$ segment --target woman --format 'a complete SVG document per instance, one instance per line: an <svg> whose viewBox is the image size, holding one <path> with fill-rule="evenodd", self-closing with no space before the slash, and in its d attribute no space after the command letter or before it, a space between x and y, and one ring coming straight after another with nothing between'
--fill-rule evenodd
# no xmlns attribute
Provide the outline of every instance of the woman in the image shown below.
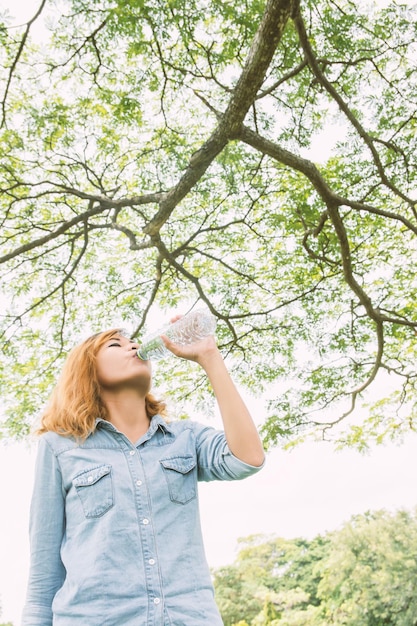
<svg viewBox="0 0 417 626"><path fill-rule="evenodd" d="M242 479L259 470L264 462L263 449L253 421L226 368L212 335L189 346L178 346L163 335L164 343L174 355L197 362L206 372L218 402L224 426L224 432L187 420L168 423L164 418L165 406L151 395L151 364L137 357L138 344L116 329L100 333L86 340L69 354L58 383L42 419L30 523L31 563L26 603L21 626L220 626L222 621L213 599L213 589L202 543L197 497L197 481Z"/></svg>

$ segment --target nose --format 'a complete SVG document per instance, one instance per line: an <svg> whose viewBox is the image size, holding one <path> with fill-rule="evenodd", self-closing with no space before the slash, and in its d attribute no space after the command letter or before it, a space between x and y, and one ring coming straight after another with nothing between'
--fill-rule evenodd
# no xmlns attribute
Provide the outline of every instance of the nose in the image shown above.
<svg viewBox="0 0 417 626"><path fill-rule="evenodd" d="M137 351L139 348L139 343L135 341L132 341L130 346L131 350L133 350Z"/></svg>

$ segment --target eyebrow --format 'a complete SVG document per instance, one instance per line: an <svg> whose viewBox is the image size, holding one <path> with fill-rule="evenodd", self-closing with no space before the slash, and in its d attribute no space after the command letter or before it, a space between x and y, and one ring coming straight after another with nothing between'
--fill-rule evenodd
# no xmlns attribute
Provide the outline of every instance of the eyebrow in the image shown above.
<svg viewBox="0 0 417 626"><path fill-rule="evenodd" d="M108 339L106 343L111 341L115 341L115 340L120 342L121 341L124 339L125 339L130 343L135 343L135 340L131 338L127 337L123 335L119 335L115 334L109 338Z"/></svg>

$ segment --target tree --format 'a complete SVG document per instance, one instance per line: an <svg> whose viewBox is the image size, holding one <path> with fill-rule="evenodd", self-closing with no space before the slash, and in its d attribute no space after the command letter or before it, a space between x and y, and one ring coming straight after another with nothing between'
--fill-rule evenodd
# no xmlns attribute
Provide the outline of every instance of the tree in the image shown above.
<svg viewBox="0 0 417 626"><path fill-rule="evenodd" d="M416 295L416 97L415 36L416 8L394 3L384 7L348 1L248 0L234 4L215 0L74 0L52 3L42 0L35 16L21 29L11 29L6 14L1 18L2 62L0 201L1 332L3 340L1 383L6 422L3 432L24 435L49 392L58 365L69 347L88 332L121 322L139 337L157 308L167 311L202 300L218 318L217 336L225 355L230 355L239 380L251 390L269 392L263 435L267 446L316 432L349 444L365 445L372 438L396 437L415 427ZM206 388L192 369L175 365L176 398L204 401ZM369 419L352 425L345 421L382 374L386 389L369 408ZM45 15L50 31L37 39L35 27ZM158 369L157 386L172 369L168 363ZM343 432L331 428L346 422ZM332 132L332 146L323 143Z"/></svg>
<svg viewBox="0 0 417 626"><path fill-rule="evenodd" d="M253 581L247 580L246 573L242 568L234 566L226 566L216 570L215 575L216 601L222 616L225 626L235 626L241 622L247 620L251 621L262 609L262 599L257 596L257 588L253 586Z"/></svg>
<svg viewBox="0 0 417 626"><path fill-rule="evenodd" d="M214 571L214 583L216 594L216 600L226 626L233 626L240 620L245 620L252 626L275 624L275 620L286 619L288 615L293 616L301 613L304 622L300 620L300 624L311 623L305 619L307 614L311 616L316 607L320 604L317 594L320 577L316 573L317 566L325 557L329 541L320 536L310 541L302 538L287 540L280 538L268 539L262 535L253 535L241 540L239 553L234 564Z"/></svg>
<svg viewBox="0 0 417 626"><path fill-rule="evenodd" d="M278 616L274 605L274 601L269 598L265 598L264 605L261 613L257 616L253 622L254 626L267 626L271 624L275 621Z"/></svg>
<svg viewBox="0 0 417 626"><path fill-rule="evenodd" d="M382 510L354 516L338 530L308 540L302 539L285 540L281 538L249 537L241 543L247 546L239 551L235 563L214 572L214 582L220 610L227 626L233 626L233 620L229 620L231 605L222 605L221 598L235 599L234 617L246 621L249 626L329 626L414 626L417 613L417 565L415 557L417 546L417 509L412 512L401 510L392 514ZM258 613L254 614L255 603L245 614L250 601L258 601Z"/></svg>
<svg viewBox="0 0 417 626"><path fill-rule="evenodd" d="M322 578L318 588L318 593L322 600L322 614L327 621L333 624L351 626L414 626L416 622L417 608L417 563L415 557L417 546L417 510L412 513L401 511L394 515L379 511L362 516L356 516L341 530L334 533L328 559L323 561L320 566Z"/></svg>

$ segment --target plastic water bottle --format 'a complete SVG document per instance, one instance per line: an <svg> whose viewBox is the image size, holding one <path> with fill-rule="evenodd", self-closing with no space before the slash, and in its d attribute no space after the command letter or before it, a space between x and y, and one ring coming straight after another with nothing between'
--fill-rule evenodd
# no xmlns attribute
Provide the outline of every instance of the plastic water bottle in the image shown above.
<svg viewBox="0 0 417 626"><path fill-rule="evenodd" d="M187 314L175 322L167 325L152 333L144 337L142 344L137 353L142 360L157 360L173 354L166 347L160 336L162 334L167 336L175 343L181 345L186 345L191 344L210 335L214 334L216 323L215 317L206 309L197 309L191 311Z"/></svg>

